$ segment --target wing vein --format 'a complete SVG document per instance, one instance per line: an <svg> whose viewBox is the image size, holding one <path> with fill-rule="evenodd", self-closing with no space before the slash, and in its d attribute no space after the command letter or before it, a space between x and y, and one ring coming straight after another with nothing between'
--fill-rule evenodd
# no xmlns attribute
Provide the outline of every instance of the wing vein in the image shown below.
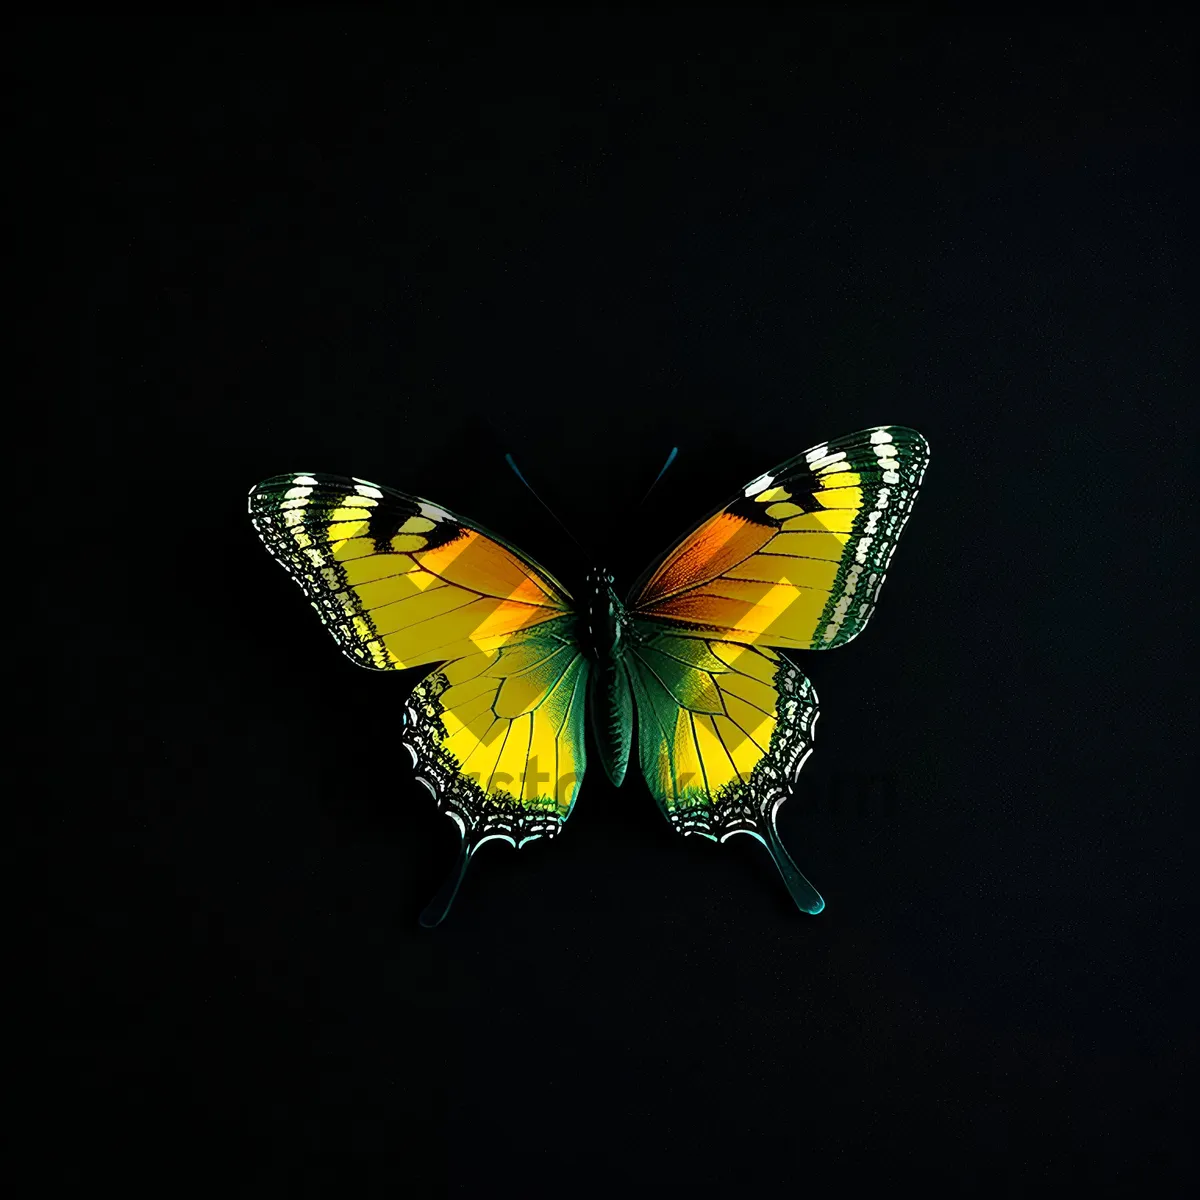
<svg viewBox="0 0 1200 1200"><path fill-rule="evenodd" d="M690 710L684 710L688 712L688 716L691 727L693 743L695 747L698 761L704 785L704 789L710 804L714 801L714 797L709 787L707 772L703 756L699 744L695 714Z"/></svg>

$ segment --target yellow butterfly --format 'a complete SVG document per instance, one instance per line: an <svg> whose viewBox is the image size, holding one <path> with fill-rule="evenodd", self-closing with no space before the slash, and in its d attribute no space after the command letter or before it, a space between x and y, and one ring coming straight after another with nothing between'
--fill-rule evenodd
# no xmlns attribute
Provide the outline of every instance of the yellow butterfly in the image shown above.
<svg viewBox="0 0 1200 1200"><path fill-rule="evenodd" d="M623 782L635 735L642 772L662 811L677 831L720 840L745 832L766 844L799 908L817 914L825 904L780 844L774 819L812 748L818 705L811 683L779 650L819 650L844 645L866 625L929 460L927 441L912 429L888 425L822 444L757 477L688 534L639 580L623 604L607 570L593 570L578 604L549 572L484 528L428 501L358 479L299 472L267 479L249 492L250 518L269 551L299 584L345 653L359 665L380 671L433 665L408 698L401 735L418 777L460 829L463 843L456 870L421 918L427 926L444 919L474 851L493 838L515 845L558 834L574 806L586 765L585 711L599 759L614 785Z"/></svg>

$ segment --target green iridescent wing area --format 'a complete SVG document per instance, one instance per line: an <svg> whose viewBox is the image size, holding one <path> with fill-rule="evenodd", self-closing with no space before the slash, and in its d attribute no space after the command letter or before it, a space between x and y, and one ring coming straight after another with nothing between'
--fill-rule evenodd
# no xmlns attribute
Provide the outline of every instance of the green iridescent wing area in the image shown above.
<svg viewBox="0 0 1200 1200"><path fill-rule="evenodd" d="M819 703L811 684L794 665L772 650L711 638L681 636L659 623L637 621L627 657L637 702L639 754L643 773L664 815L680 833L723 841L739 832L754 836L768 848L797 906L807 913L821 912L825 902L794 864L778 837L775 819L811 750Z"/></svg>

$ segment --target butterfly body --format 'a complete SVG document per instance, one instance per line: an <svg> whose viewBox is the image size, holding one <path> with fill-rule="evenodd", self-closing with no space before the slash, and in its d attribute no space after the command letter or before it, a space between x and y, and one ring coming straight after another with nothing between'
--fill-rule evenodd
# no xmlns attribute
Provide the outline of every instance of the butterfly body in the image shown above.
<svg viewBox="0 0 1200 1200"><path fill-rule="evenodd" d="M588 709L593 738L603 769L614 786L621 786L626 775L633 738L634 713L631 681L625 659L626 647L631 631L628 615L613 587L614 579L610 572L601 568L588 572L581 622L581 646L588 660Z"/></svg>
<svg viewBox="0 0 1200 1200"><path fill-rule="evenodd" d="M621 785L633 752L659 808L676 831L721 842L741 832L766 845L799 909L819 913L825 903L792 862L776 831L776 815L811 751L819 704L810 682L781 651L830 649L847 643L866 626L928 461L928 445L914 430L888 425L820 445L759 476L676 544L622 602L607 570L592 570L577 600L549 572L484 528L428 501L359 479L310 473L277 475L250 490L250 518L267 548L300 586L346 655L373 670L427 669L399 711L395 743L409 755L416 776L461 831L462 849L457 868L421 918L429 926L444 918L473 853L496 839L517 846L557 835L572 811L587 764L586 729L611 783ZM358 727L349 708L336 729L353 747Z"/></svg>

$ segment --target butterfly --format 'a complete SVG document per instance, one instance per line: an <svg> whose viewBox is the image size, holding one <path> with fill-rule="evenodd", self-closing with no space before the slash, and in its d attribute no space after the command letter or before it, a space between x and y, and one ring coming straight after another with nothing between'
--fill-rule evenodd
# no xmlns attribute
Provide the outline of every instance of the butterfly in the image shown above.
<svg viewBox="0 0 1200 1200"><path fill-rule="evenodd" d="M266 548L299 585L344 653L361 667L383 671L432 666L407 697L396 732L418 778L462 833L461 850L451 876L420 918L429 927L445 918L472 856L484 843L500 839L516 847L558 834L571 814L586 769L589 725L593 749L612 784L622 784L633 751L660 810L678 832L723 841L740 832L765 843L799 909L818 914L825 902L793 862L777 835L776 816L812 749L819 702L810 682L783 651L831 649L848 643L866 626L926 469L930 449L919 432L887 425L821 444L758 476L682 538L619 600L608 570L591 570L578 600L548 571L501 538L432 502L359 479L304 472L275 476L250 489L249 515Z"/></svg>

